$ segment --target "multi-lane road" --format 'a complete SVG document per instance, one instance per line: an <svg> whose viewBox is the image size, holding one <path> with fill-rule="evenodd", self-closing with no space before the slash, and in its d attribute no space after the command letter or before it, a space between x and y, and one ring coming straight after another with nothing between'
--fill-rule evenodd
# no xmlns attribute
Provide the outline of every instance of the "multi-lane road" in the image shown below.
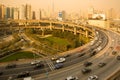
<svg viewBox="0 0 120 80"><path fill-rule="evenodd" d="M91 58L85 60L92 62L93 64L90 66L88 67L92 70L91 72L86 74L82 74L81 70L84 68L84 64L83 66L84 61L68 67L64 68L61 70L50 72L49 75L44 75L46 74L41 75L35 79L37 80L41 79L42 80L66 80L64 79L68 76L78 76L79 80L87 80L88 77L92 75L97 75L99 79L100 80L106 80L110 75L111 74L118 68L119 68L120 63L119 60L116 59L116 55L112 55L112 52L116 50L115 49L120 39L119 38L120 35L117 34L113 32L109 31L108 30L106 34L109 36L109 43L105 49L102 49L104 50L100 52ZM97 65L101 62L107 63L106 64L106 65L102 67L100 67Z"/></svg>
<svg viewBox="0 0 120 80"><path fill-rule="evenodd" d="M43 59L44 66L43 68L35 69L34 70L35 65L31 65L30 63L22 64L23 65L16 64L18 65L15 68L7 69L4 67L6 66L0 67L1 72L2 70L4 74L0 75L0 80L7 80L9 76L13 77L13 79L17 78L17 75L22 72L29 71L30 75L37 80L66 80L64 79L68 76L76 76L80 79L78 80L87 80L87 78L91 75L97 75L99 79L100 80L105 80L114 70L118 68L120 64L118 60L116 59L116 55L112 55L112 53L115 49L116 46L120 39L119 40L119 35L113 32L109 31L104 31L106 32L100 31L99 30L96 32L96 36L93 42L89 44L89 46L85 48L85 50L80 52L76 52L69 55L71 56L66 57L66 61L63 64L63 68L59 69L56 70L54 65L57 63L55 61L51 61L51 58L46 58L46 60ZM85 61L89 61L93 63L91 64L93 65L86 67L92 69L90 73L83 74L81 71L86 66L83 65ZM106 65L102 67L100 67L97 65L101 62L107 63L106 64ZM91 55L94 51L96 55L92 56ZM82 56L78 56L83 53L86 53Z"/></svg>

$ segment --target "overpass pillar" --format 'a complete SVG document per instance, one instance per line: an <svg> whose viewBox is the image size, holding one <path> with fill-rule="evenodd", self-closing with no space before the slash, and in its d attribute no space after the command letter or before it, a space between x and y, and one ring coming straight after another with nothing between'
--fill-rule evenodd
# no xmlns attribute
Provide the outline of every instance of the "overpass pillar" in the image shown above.
<svg viewBox="0 0 120 80"><path fill-rule="evenodd" d="M52 22L50 22L50 26L49 27L51 31L52 29Z"/></svg>
<svg viewBox="0 0 120 80"><path fill-rule="evenodd" d="M44 36L44 29L42 27L41 31L42 29L42 36Z"/></svg>
<svg viewBox="0 0 120 80"><path fill-rule="evenodd" d="M38 25L40 27L41 26L40 23L40 21Z"/></svg>
<svg viewBox="0 0 120 80"><path fill-rule="evenodd" d="M62 24L62 30L64 33L65 28L64 24L63 26Z"/></svg>
<svg viewBox="0 0 120 80"><path fill-rule="evenodd" d="M85 34L86 32L86 37L88 37L88 31L86 29Z"/></svg>
<svg viewBox="0 0 120 80"><path fill-rule="evenodd" d="M74 27L74 35L78 34L77 33L77 30L75 26Z"/></svg>

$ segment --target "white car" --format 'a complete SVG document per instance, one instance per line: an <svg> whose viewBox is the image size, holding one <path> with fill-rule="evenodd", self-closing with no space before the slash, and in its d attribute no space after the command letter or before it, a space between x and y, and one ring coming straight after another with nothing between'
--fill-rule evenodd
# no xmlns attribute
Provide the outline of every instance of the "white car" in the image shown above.
<svg viewBox="0 0 120 80"><path fill-rule="evenodd" d="M94 75L93 76L89 76L88 79L89 80L98 80L98 76Z"/></svg>
<svg viewBox="0 0 120 80"><path fill-rule="evenodd" d="M34 60L36 61L32 61L31 64L32 65L33 65L37 64L41 62L40 60Z"/></svg>
<svg viewBox="0 0 120 80"><path fill-rule="evenodd" d="M64 58L58 58L60 59L56 60L56 63L60 63L65 62L66 59Z"/></svg>
<svg viewBox="0 0 120 80"><path fill-rule="evenodd" d="M78 77L69 76L70 77L68 77L64 80L78 80Z"/></svg>

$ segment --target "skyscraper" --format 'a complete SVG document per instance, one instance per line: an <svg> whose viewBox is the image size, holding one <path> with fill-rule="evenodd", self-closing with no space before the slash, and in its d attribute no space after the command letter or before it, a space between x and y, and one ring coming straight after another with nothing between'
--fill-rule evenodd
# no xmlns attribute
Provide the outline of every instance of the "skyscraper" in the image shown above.
<svg viewBox="0 0 120 80"><path fill-rule="evenodd" d="M13 15L13 8L11 7L6 7L6 19L12 19Z"/></svg>
<svg viewBox="0 0 120 80"><path fill-rule="evenodd" d="M15 19L19 19L19 8L14 8L13 18Z"/></svg>
<svg viewBox="0 0 120 80"><path fill-rule="evenodd" d="M88 19L91 19L94 13L94 8L92 7L91 6L88 10Z"/></svg>
<svg viewBox="0 0 120 80"><path fill-rule="evenodd" d="M31 5L26 4L26 9L25 10L26 12L25 13L26 19L32 19L32 17L31 12L32 14L31 9Z"/></svg>
<svg viewBox="0 0 120 80"><path fill-rule="evenodd" d="M0 19L5 19L5 6L1 4L0 5Z"/></svg>
<svg viewBox="0 0 120 80"><path fill-rule="evenodd" d="M64 11L60 11L58 14L58 20L63 21L64 21L66 16L66 12Z"/></svg>
<svg viewBox="0 0 120 80"><path fill-rule="evenodd" d="M36 20L34 19L36 19L36 15L34 10L32 13L32 19Z"/></svg>
<svg viewBox="0 0 120 80"><path fill-rule="evenodd" d="M26 10L25 5L21 5L20 7L19 14L19 19L24 20L26 19L25 14L26 11L25 8Z"/></svg>
<svg viewBox="0 0 120 80"><path fill-rule="evenodd" d="M41 21L42 18L42 14L40 9L39 11L39 18Z"/></svg>
<svg viewBox="0 0 120 80"><path fill-rule="evenodd" d="M110 10L109 8L108 15L109 20L110 19L114 19L115 17L115 11L112 7Z"/></svg>

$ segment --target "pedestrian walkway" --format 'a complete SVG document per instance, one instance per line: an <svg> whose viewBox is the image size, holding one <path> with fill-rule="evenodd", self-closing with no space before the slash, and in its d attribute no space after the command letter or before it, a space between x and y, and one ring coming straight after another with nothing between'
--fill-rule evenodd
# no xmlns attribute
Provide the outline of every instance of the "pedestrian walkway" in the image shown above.
<svg viewBox="0 0 120 80"><path fill-rule="evenodd" d="M45 60L47 64L51 70L52 72L55 68L55 67L53 63L50 59L45 59Z"/></svg>

